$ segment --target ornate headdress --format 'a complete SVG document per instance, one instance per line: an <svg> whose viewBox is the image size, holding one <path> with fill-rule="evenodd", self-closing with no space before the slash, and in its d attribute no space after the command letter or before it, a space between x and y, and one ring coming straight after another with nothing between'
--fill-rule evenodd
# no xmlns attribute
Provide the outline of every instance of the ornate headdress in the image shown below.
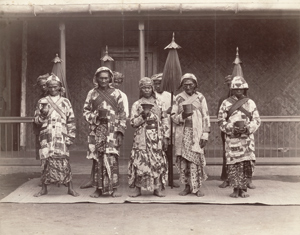
<svg viewBox="0 0 300 235"><path fill-rule="evenodd" d="M93 78L93 83L95 88L98 88L98 83L96 82L96 78L97 74L101 73L102 72L108 72L110 76L110 80L109 83L111 83L114 76L112 70L111 71L108 67L102 66L103 67L99 67L96 71Z"/></svg>
<svg viewBox="0 0 300 235"><path fill-rule="evenodd" d="M233 76L231 75L227 75L224 80L224 84L230 84L232 82Z"/></svg>
<svg viewBox="0 0 300 235"><path fill-rule="evenodd" d="M190 79L194 81L196 85L196 87L198 87L198 83L197 79L195 75L191 73L187 73L185 74L181 77L180 86L178 89L182 86L183 81L187 79Z"/></svg>
<svg viewBox="0 0 300 235"><path fill-rule="evenodd" d="M243 77L239 76L236 76L232 79L230 89L248 89L249 87L247 83Z"/></svg>
<svg viewBox="0 0 300 235"><path fill-rule="evenodd" d="M37 84L33 84L35 85L33 86L40 85L40 83L43 79L44 80L46 81L49 76L49 73L46 74L42 75L41 75L37 78L36 83Z"/></svg>
<svg viewBox="0 0 300 235"><path fill-rule="evenodd" d="M163 73L157 73L159 74L155 74L151 76L152 81L161 81L163 76Z"/></svg>
<svg viewBox="0 0 300 235"><path fill-rule="evenodd" d="M61 87L62 85L62 84L59 78L60 77L58 77L54 74L52 73L47 79L46 85L47 84L49 84L55 82L59 84Z"/></svg>

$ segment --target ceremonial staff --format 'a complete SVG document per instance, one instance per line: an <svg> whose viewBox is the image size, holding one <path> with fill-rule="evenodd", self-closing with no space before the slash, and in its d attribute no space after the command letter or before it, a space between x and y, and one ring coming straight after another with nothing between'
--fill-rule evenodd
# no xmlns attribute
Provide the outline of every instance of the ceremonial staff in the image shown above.
<svg viewBox="0 0 300 235"><path fill-rule="evenodd" d="M171 43L163 49L169 49L168 55L166 61L163 72L162 83L162 89L163 91L167 91L171 93L171 109L172 111L173 103L173 99L174 91L176 91L179 86L178 84L179 84L182 74L182 72L178 55L177 50L181 48L178 44L175 43L174 35L175 36L174 32L173 31L173 35ZM168 150L168 154L169 158L168 160L169 176L168 175L169 180L169 184L173 189L173 124L171 118L171 114L170 116L170 130L171 134L170 143Z"/></svg>

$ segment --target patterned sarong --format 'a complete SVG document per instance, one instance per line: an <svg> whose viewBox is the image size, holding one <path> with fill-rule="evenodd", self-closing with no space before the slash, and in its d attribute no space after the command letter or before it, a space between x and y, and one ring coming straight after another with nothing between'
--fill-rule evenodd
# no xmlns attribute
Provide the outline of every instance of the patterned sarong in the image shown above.
<svg viewBox="0 0 300 235"><path fill-rule="evenodd" d="M129 187L133 188L136 186L141 188L145 190L151 191L160 189L164 189L167 181L167 164L164 151L158 148L158 135L156 129L146 129L146 149L133 149L131 153L131 158L129 162L128 168L129 172Z"/></svg>
<svg viewBox="0 0 300 235"><path fill-rule="evenodd" d="M191 151L192 147L193 137L193 129L185 127L183 135L182 152L182 156L177 156L176 164L180 174L180 180L182 184L189 185L192 193L199 191L203 181L207 180L207 176L204 170L204 167L206 164L205 158L203 154L198 153Z"/></svg>
<svg viewBox="0 0 300 235"><path fill-rule="evenodd" d="M236 188L242 189L246 191L247 189L247 178L251 178L252 176L252 169L251 162L249 161L245 161L234 164L228 165L228 180L231 187Z"/></svg>
<svg viewBox="0 0 300 235"><path fill-rule="evenodd" d="M95 131L96 135L95 138L96 144L96 148L100 154L105 152L106 145L107 133L108 128L107 124L101 124L97 126Z"/></svg>
<svg viewBox="0 0 300 235"><path fill-rule="evenodd" d="M119 185L119 169L118 158L116 154L103 154L99 153L99 161L93 160L93 173L94 171L93 180L93 186L97 188L97 189L101 189L103 194L108 193L108 194L112 194L113 193L113 189L118 187ZM104 163L104 159L106 159L107 163L107 164Z"/></svg>
<svg viewBox="0 0 300 235"><path fill-rule="evenodd" d="M49 184L54 183L61 184L65 184L69 183L72 179L72 177L71 168L69 163L69 159L65 158L54 158L50 157L42 161L42 165L43 169L42 173L41 180L44 184Z"/></svg>

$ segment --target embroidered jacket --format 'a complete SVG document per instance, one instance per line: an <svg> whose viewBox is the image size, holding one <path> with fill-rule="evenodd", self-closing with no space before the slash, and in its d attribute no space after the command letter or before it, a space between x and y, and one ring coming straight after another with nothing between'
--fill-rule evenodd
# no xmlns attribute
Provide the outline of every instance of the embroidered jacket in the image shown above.
<svg viewBox="0 0 300 235"><path fill-rule="evenodd" d="M146 149L146 140L145 131L147 124L141 115L143 109L141 105L143 103L148 102L146 98L141 98L132 105L130 123L132 127L136 128L135 133L134 131L133 149ZM168 119L167 115L165 111L163 111L163 105L160 99L155 98L153 102L154 106L151 110L151 116L148 118L154 122L158 132L158 139L157 149L162 149L162 138L170 138L170 131Z"/></svg>
<svg viewBox="0 0 300 235"><path fill-rule="evenodd" d="M119 90L112 87L108 87L110 88L104 91L97 88L95 88L89 91L86 98L83 109L83 115L85 119L89 124L90 132L88 138L88 152L87 159L93 159L98 160L98 155L95 148L96 144L96 129L100 122L97 118L99 114L99 109L104 109L108 110L107 118L108 120L108 131L106 143L106 148L105 153L113 153L119 155L119 148L116 147L116 132L120 132L124 135L126 128L126 115L124 110L124 106L121 94Z"/></svg>
<svg viewBox="0 0 300 235"><path fill-rule="evenodd" d="M40 159L45 159L49 157L69 157L69 151L68 146L72 144L74 141L76 133L75 118L71 103L67 98L61 97L55 102L52 100L51 96L47 96L40 99L36 107L34 118L35 123L40 126L40 130L39 139L41 147L39 151ZM48 114L45 118L41 114L41 109L46 108L49 110Z"/></svg>
<svg viewBox="0 0 300 235"><path fill-rule="evenodd" d="M227 116L228 112L232 106L234 102L236 102L239 100L234 96L232 96L227 99L223 101L219 110L218 117L218 123L220 128L226 135L225 148L226 154L227 164L233 164L247 160L255 160L255 153L254 155L255 148L255 144L254 137L253 133L260 127L261 121L255 102L249 98L241 107L251 114L251 119L243 112L238 109L233 112L230 117ZM233 126L236 121L244 121L248 132L239 136L234 135L233 130Z"/></svg>

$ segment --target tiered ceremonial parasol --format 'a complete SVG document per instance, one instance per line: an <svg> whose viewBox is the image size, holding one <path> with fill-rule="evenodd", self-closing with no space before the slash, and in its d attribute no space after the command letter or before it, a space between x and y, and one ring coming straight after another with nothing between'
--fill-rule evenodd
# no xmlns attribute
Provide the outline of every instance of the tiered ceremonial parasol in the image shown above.
<svg viewBox="0 0 300 235"><path fill-rule="evenodd" d="M61 81L63 86L65 89L65 94L66 98L70 99L70 96L69 91L67 85L66 79L64 73L63 68L61 63L62 61L58 56L58 54L56 54L56 56L52 61L54 64L52 69L52 73L56 75Z"/></svg>
<svg viewBox="0 0 300 235"><path fill-rule="evenodd" d="M174 37L175 35L173 31L173 35L171 43L163 49L169 49L169 51L164 68L163 72L162 83L162 89L163 91L167 91L171 93L171 108L173 104L173 95L179 86L180 81L182 74L182 72L177 50L181 48L178 44L176 44ZM173 127L172 120L170 120L171 127L170 125L171 139L170 137L171 142L168 151L169 160L168 158L169 174L169 184L173 189Z"/></svg>
<svg viewBox="0 0 300 235"><path fill-rule="evenodd" d="M239 57L239 52L238 52L239 50L237 46L236 51L236 57L233 63L234 65L233 74L232 72L232 77L239 76L243 77L243 74L241 64L242 62Z"/></svg>
<svg viewBox="0 0 300 235"><path fill-rule="evenodd" d="M106 48L105 55L100 59L101 61L101 66L103 66L107 67L112 70L113 70L113 63L114 59L110 56L108 54L108 46L106 46Z"/></svg>

